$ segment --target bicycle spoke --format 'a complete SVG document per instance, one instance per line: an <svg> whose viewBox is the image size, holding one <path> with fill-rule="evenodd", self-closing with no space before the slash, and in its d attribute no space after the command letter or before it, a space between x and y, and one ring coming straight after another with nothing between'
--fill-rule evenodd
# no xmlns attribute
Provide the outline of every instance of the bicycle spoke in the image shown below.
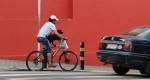
<svg viewBox="0 0 150 80"><path fill-rule="evenodd" d="M78 63L78 61L77 57L73 52L69 51L67 52L65 53L67 54L63 54L60 56L59 63L59 64L62 70L69 71L71 71L75 69Z"/></svg>
<svg viewBox="0 0 150 80"><path fill-rule="evenodd" d="M34 51L30 53L27 58L26 63L28 69L31 70L35 71L40 70L42 70L43 69L42 64L42 62L43 58L44 60L43 55L39 54L39 52L38 51Z"/></svg>

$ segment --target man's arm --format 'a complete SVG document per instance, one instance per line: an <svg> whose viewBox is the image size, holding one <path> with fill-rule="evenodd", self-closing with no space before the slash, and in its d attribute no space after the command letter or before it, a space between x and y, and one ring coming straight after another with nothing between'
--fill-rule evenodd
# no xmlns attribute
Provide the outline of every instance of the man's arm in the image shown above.
<svg viewBox="0 0 150 80"><path fill-rule="evenodd" d="M58 30L54 30L54 34L56 34L59 38L63 39L64 37L60 34L56 31Z"/></svg>

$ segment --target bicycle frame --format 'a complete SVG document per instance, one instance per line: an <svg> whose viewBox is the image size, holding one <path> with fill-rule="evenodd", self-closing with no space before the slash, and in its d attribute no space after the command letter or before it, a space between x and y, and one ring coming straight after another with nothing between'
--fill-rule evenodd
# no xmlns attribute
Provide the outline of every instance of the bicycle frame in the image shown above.
<svg viewBox="0 0 150 80"><path fill-rule="evenodd" d="M51 55L50 62L49 60L47 61L51 63L48 64L53 64L53 59L60 50L63 49L62 53L63 51L65 50L61 47L63 42L66 40L62 39L61 39L59 44L60 45L56 46L56 50L53 52L52 50ZM67 43L66 42L66 44L67 44Z"/></svg>

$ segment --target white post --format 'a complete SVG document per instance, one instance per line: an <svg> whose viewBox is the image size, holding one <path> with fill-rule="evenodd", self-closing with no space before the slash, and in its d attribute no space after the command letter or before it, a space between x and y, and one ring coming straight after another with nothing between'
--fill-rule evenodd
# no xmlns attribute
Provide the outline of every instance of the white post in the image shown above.
<svg viewBox="0 0 150 80"><path fill-rule="evenodd" d="M41 12L41 0L38 0L38 33L39 31L41 26L40 25ZM40 51L40 43L38 43L38 51Z"/></svg>

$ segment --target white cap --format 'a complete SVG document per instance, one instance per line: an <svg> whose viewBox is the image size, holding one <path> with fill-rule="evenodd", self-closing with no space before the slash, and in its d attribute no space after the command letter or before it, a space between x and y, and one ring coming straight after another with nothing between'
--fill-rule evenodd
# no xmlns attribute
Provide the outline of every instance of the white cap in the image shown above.
<svg viewBox="0 0 150 80"><path fill-rule="evenodd" d="M51 19L59 20L55 15L51 15L50 18Z"/></svg>

